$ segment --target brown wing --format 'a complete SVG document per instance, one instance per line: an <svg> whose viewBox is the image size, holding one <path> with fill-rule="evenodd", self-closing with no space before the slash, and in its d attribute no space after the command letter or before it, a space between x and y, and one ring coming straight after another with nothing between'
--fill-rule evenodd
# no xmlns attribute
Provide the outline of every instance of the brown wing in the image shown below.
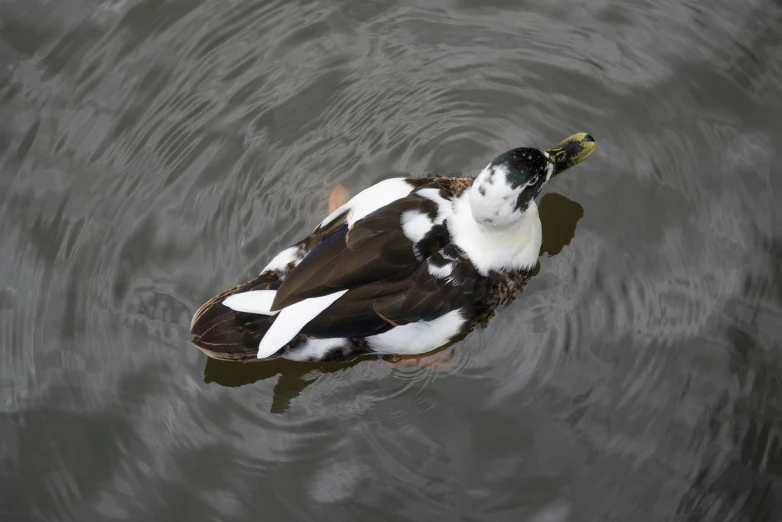
<svg viewBox="0 0 782 522"><path fill-rule="evenodd" d="M451 244L446 224L434 224L439 208L436 202L414 193L378 210L355 223L352 228L344 227L327 237L305 257L299 265L288 274L278 290L271 309L277 310L308 298L323 296L348 288L347 293L312 320L300 332L317 337L363 337L383 332L394 326L424 320L428 321L479 300L486 292L486 282L460 250ZM430 221L430 230L415 244L403 231L402 214L411 211L425 215ZM447 275L436 268L449 267Z"/></svg>
<svg viewBox="0 0 782 522"><path fill-rule="evenodd" d="M413 195L398 200L356 222L352 228L342 227L324 239L288 274L277 292L272 309L278 310L305 299L329 294L340 290L356 288L374 283L399 281L409 276L421 265L424 255L416 255L415 244L403 233L401 221L403 212L416 211L425 214L432 219L437 215L437 203L425 198ZM421 243L431 251L443 246L444 239L431 232Z"/></svg>
<svg viewBox="0 0 782 522"><path fill-rule="evenodd" d="M301 333L318 337L364 337L381 333L393 327L420 321L430 321L447 313L471 305L484 297L488 288L488 279L480 275L469 260L463 257L454 245L449 245L431 256L404 279L391 282L378 282L352 289L305 326ZM453 267L447 277L433 275L432 266L447 266Z"/></svg>

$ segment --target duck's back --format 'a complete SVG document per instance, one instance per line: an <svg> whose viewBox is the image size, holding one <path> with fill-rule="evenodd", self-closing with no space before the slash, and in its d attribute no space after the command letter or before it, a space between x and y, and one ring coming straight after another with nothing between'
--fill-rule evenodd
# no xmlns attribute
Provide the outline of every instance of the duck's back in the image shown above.
<svg viewBox="0 0 782 522"><path fill-rule="evenodd" d="M355 198L329 216L305 239L279 254L257 278L223 292L203 305L194 316L191 326L194 344L212 358L244 361L255 360L264 351L263 342L272 347L263 357L284 357L296 360L345 360L367 353L424 353L449 343L465 334L486 318L524 282L525 273L479 275L451 244L432 244L434 220L429 224L427 240L419 237L410 252L410 259L395 259L405 248L394 248L389 263L402 265L398 274L375 259L365 260L359 256L372 257L387 245L387 241L376 236L386 234L393 240L393 227L381 222L389 216L425 212L426 201L405 201L404 188L387 180L380 205L384 211L356 224L356 212L361 212L361 219L378 209L367 208L367 198ZM450 199L459 197L472 183L472 178L433 177L421 179L404 180L411 192L425 187ZM362 266L369 266L366 281L377 280L356 287ZM340 280L340 269L349 289L334 294ZM354 251L338 245L350 241L357 246ZM295 328L286 332L287 322L303 322ZM361 246L363 241L375 241L379 246ZM404 273L405 262L410 268L410 273ZM428 215L437 215L436 206ZM272 336L280 346L269 342ZM311 312L315 314L312 319L305 315ZM417 232L403 231L408 236ZM419 252L430 247L432 252ZM330 305L341 298L337 306Z"/></svg>

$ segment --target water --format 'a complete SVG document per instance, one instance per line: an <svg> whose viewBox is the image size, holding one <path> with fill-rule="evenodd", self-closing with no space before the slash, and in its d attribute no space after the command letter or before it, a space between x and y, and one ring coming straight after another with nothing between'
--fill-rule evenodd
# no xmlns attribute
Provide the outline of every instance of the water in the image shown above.
<svg viewBox="0 0 782 522"><path fill-rule="evenodd" d="M782 210L782 54L782 6L769 0L731 1L415 1L4 0L0 13L0 521L206 520L727 521L782 520ZM218 292L254 275L277 250L297 240L323 217L330 189L341 182L353 193L388 176L431 172L473 174L498 153L518 145L549 146L579 130L596 136L599 151L587 162L551 182L540 204L546 241L538 273L515 301L463 342L417 363L370 359L342 365L279 361L245 366L209 361L189 343L189 320L199 305Z"/></svg>

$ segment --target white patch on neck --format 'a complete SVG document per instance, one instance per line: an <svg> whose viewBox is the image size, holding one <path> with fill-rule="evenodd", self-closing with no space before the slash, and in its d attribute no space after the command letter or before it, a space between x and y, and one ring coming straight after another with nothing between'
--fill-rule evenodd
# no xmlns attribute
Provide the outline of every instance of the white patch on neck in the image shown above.
<svg viewBox="0 0 782 522"><path fill-rule="evenodd" d="M551 162L546 165L546 181L547 183L550 179L552 175L554 166Z"/></svg>
<svg viewBox="0 0 782 522"><path fill-rule="evenodd" d="M526 211L508 225L501 227L477 223L473 216L469 193L465 193L454 202L454 214L446 221L454 244L462 249L479 272L485 276L492 270L530 270L536 265L542 241L542 228L536 203L531 200Z"/></svg>
<svg viewBox="0 0 782 522"><path fill-rule="evenodd" d="M477 222L499 226L506 226L519 218L518 214L515 209L519 195L525 189L526 185L513 188L507 182L507 170L503 165L493 166L489 165L481 173L467 192L469 196L469 201L473 217Z"/></svg>

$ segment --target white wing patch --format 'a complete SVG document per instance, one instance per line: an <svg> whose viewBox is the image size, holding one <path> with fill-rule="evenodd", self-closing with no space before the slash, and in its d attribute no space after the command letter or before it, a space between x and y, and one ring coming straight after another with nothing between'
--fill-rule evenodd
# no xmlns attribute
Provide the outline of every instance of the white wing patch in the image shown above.
<svg viewBox="0 0 782 522"><path fill-rule="evenodd" d="M261 272L262 274L268 271L285 271L285 268L291 263L297 264L302 259L299 259L299 246L293 246L277 254L272 260Z"/></svg>
<svg viewBox="0 0 782 522"><path fill-rule="evenodd" d="M259 359L271 356L293 339L300 332L303 327L346 293L347 289L324 296L306 299L284 308L280 313L260 342L257 357Z"/></svg>
<svg viewBox="0 0 782 522"><path fill-rule="evenodd" d="M449 277L452 272L454 267L454 263L449 263L441 267L435 265L428 261L427 266L428 273L433 276L440 279L445 279Z"/></svg>
<svg viewBox="0 0 782 522"><path fill-rule="evenodd" d="M347 211L348 215L347 223L350 227L357 221L369 214L389 204L410 194L414 188L405 178L391 178L382 181L360 192L345 204L335 210L321 222L318 228L325 226Z"/></svg>
<svg viewBox="0 0 782 522"><path fill-rule="evenodd" d="M431 229L433 225L432 220L425 214L414 210L410 210L402 213L401 220L402 230L406 237L414 243L420 242Z"/></svg>
<svg viewBox="0 0 782 522"><path fill-rule="evenodd" d="M276 290L256 290L235 294L230 296L223 301L223 305L235 311L240 312L253 313L272 316L279 312L271 312L271 306L276 295Z"/></svg>
<svg viewBox="0 0 782 522"><path fill-rule="evenodd" d="M371 349L378 353L397 354L421 354L443 346L459 334L465 321L459 310L454 310L431 321L421 321L395 327L384 333L365 338Z"/></svg>
<svg viewBox="0 0 782 522"><path fill-rule="evenodd" d="M285 352L283 357L287 359L299 361L320 360L330 351L336 348L345 348L347 345L347 340L343 338L328 338L326 339L307 339L302 345L293 350Z"/></svg>

